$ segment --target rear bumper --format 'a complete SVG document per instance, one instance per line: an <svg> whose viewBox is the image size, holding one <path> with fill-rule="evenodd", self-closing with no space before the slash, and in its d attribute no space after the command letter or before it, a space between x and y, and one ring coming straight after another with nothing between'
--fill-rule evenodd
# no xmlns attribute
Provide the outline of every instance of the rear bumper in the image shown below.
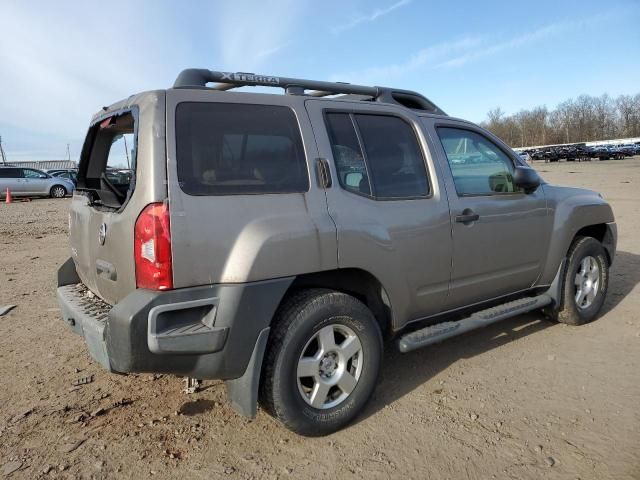
<svg viewBox="0 0 640 480"><path fill-rule="evenodd" d="M67 262L60 268L57 295L63 318L75 333L82 335L92 357L109 371L123 373L142 372L175 374L203 379L237 379L245 373L255 346L261 333L268 330L271 320L280 301L293 279L289 278L243 284L211 285L160 292L140 289L136 290L112 307L103 302L84 287L77 279L72 263Z"/></svg>

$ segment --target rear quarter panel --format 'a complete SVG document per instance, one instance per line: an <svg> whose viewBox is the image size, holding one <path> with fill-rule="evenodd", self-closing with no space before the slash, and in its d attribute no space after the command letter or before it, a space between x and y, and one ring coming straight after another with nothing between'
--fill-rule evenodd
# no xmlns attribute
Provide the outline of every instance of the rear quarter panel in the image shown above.
<svg viewBox="0 0 640 480"><path fill-rule="evenodd" d="M317 154L314 137L302 99L292 96L223 92L207 90L175 89L167 91L167 167L170 209L174 284L176 288L208 284L249 282L337 268L336 228L327 212L325 192L317 186L314 164ZM308 170L310 190L305 193L199 196L188 195L181 189L178 181L175 136L175 108L182 101L199 102L225 102L287 106L294 111L302 135Z"/></svg>

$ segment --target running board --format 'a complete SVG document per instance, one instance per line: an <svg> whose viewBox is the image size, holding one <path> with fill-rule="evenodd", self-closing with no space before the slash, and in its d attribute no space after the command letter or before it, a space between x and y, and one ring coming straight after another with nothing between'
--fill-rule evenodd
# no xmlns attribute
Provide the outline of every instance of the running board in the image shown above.
<svg viewBox="0 0 640 480"><path fill-rule="evenodd" d="M509 302L477 312L462 320L445 322L414 331L401 337L398 342L399 350L404 353L440 342L444 340L491 324L511 317L547 306L553 302L552 298L546 293L535 297L528 297Z"/></svg>

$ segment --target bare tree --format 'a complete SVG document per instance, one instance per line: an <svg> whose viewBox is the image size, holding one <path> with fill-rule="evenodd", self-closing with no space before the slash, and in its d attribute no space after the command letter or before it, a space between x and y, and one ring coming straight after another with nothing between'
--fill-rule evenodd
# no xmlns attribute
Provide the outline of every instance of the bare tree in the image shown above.
<svg viewBox="0 0 640 480"><path fill-rule="evenodd" d="M633 95L621 95L614 100L606 94L597 97L583 95L562 102L553 110L549 111L545 105L528 110L522 110L512 115L507 115L500 107L490 110L487 115L487 120L481 124L513 147L566 143L576 143L589 141L640 136L640 93Z"/></svg>

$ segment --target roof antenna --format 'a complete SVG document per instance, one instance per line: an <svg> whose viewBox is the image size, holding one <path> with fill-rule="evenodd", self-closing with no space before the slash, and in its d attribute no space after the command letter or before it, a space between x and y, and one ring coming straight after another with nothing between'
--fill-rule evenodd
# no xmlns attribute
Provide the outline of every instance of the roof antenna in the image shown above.
<svg viewBox="0 0 640 480"><path fill-rule="evenodd" d="M6 156L4 150L2 146L2 138L0 135L0 157L2 161L3 165L7 166L6 165L7 163Z"/></svg>

